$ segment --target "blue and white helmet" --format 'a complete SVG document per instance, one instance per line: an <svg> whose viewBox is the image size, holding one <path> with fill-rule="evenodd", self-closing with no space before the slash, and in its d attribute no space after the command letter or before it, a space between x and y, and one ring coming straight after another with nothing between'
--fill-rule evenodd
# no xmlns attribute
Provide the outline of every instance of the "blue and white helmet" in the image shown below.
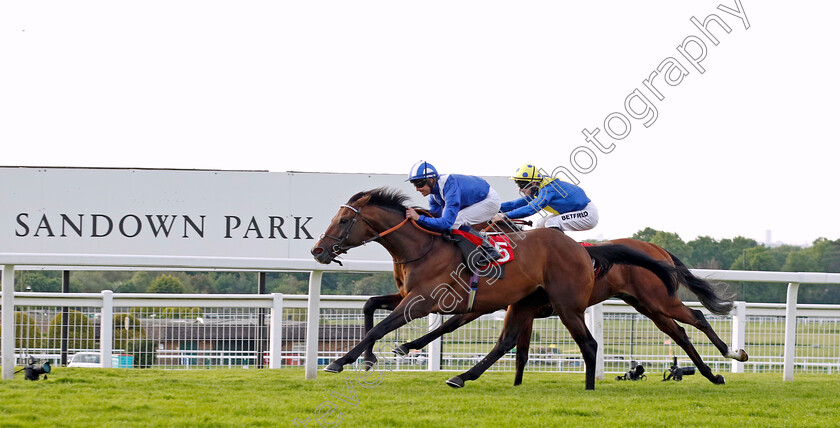
<svg viewBox="0 0 840 428"><path fill-rule="evenodd" d="M423 179L434 178L438 178L439 174L433 165L427 162L421 160L413 165L410 171L407 181L418 180Z"/></svg>

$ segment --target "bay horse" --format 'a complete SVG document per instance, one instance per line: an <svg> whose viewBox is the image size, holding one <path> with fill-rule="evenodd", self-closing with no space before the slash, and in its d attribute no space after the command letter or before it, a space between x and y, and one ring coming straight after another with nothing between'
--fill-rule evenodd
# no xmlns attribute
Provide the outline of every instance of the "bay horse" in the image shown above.
<svg viewBox="0 0 840 428"><path fill-rule="evenodd" d="M691 325L703 332L711 341L723 356L738 361L747 361L749 355L742 349L733 350L717 336L701 311L688 308L659 278L648 271L631 265L620 265L612 268L604 275L597 278L588 300L589 306L602 302L611 297L618 297L652 320L657 327L669 336L683 349L702 375L715 384L725 384L724 377L713 373L710 367L706 365L690 341L685 331L676 321ZM453 387L463 387L465 381L475 380L502 356L516 346L516 372L514 385L520 385L528 358L533 319L553 316L553 311L541 289L509 307L504 322L503 331L496 345L486 357L466 372L447 380L447 384ZM641 251L656 259L673 266L677 277L677 283L689 289L711 313L721 315L728 314L732 308L732 301L719 296L710 283L693 275L680 259L657 245L633 239L617 239L585 248L590 249L602 245L618 244ZM425 336L399 346L393 351L398 354L407 354L409 350L422 348L435 339L456 329L478 318L481 314L468 313L456 315Z"/></svg>
<svg viewBox="0 0 840 428"><path fill-rule="evenodd" d="M344 365L354 362L378 340L388 333L415 319L434 313L488 313L507 307L540 289L544 290L546 298L580 348L585 364L586 390L594 389L597 343L585 325L584 314L594 287L593 259L588 251L562 232L551 229L536 229L509 236L515 245L516 257L506 264L504 277L491 283L484 277L478 278L481 289L471 308L468 301L470 272L463 263L460 250L437 233L424 230L414 223L415 227L403 227L408 221L405 217L407 196L393 189L380 188L355 194L340 208L311 252L316 261L325 264L335 261L336 257L355 247L374 242L381 244L392 256L394 263L394 277L399 293L390 297L389 303L395 303L390 314L378 324L370 328L357 346L329 364L324 371L337 373L342 371ZM671 269L645 254L620 245L601 246L598 255L601 264L622 263L645 265L658 272L662 280L674 288Z"/></svg>

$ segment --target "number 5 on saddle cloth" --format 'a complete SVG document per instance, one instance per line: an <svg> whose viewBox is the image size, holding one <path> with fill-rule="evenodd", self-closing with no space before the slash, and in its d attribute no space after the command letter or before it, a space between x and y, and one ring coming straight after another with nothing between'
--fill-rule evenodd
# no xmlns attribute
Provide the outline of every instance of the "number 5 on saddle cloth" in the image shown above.
<svg viewBox="0 0 840 428"><path fill-rule="evenodd" d="M470 269L469 294L468 311L471 311L474 303L475 295L477 291L479 277L485 277L492 280L504 278L505 264L514 259L513 246L509 238L505 234L501 233L487 234L487 238L501 255L501 258L484 265L480 267L479 262L483 258L480 238L467 232L455 229L451 231L451 239L455 241L462 253L465 265Z"/></svg>

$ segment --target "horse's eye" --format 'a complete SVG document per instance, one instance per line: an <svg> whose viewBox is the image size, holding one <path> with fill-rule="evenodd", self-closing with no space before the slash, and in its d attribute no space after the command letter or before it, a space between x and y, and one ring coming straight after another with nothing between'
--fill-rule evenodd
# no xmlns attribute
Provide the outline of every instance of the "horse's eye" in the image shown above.
<svg viewBox="0 0 840 428"><path fill-rule="evenodd" d="M343 218L339 220L339 224L346 224L348 221L348 219L344 218Z"/></svg>

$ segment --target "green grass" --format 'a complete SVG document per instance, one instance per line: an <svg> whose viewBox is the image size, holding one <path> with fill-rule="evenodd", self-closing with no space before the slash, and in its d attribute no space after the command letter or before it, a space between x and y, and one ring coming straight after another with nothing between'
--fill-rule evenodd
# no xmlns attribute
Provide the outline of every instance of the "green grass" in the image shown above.
<svg viewBox="0 0 840 428"><path fill-rule="evenodd" d="M633 355L668 355L668 347L662 343L669 338L663 333L648 318L638 317L635 322L635 332L630 332L630 320L605 319L603 325L605 346L609 355L631 356L631 342ZM501 320L478 320L445 337L443 341L445 352L487 354L497 342L502 325ZM797 341L796 358L837 358L840 353L837 338L838 333L837 322L825 323L797 324ZM783 355L785 324L780 316L778 322L752 321L747 324L745 338L747 352L756 357L779 357ZM554 345L564 353L578 353L579 349L567 331L555 318L535 320L532 336L532 351ZM429 331L424 318L387 335L382 341L386 343L403 343L417 338ZM716 356L720 353L702 332L685 324L681 324L685 329L694 345L702 355ZM710 325L727 344L731 338L732 321L711 320Z"/></svg>
<svg viewBox="0 0 840 428"><path fill-rule="evenodd" d="M308 427L319 427L315 417L320 405L323 425L350 427L555 427L616 426L639 427L823 427L840 425L840 380L838 376L797 374L793 382L783 382L780 374L726 374L727 385L714 385L698 375L687 377L681 382L662 382L654 376L645 381L619 382L611 374L607 380L597 382L595 391L585 391L583 374L526 373L524 385L512 387L513 373L490 373L458 390L445 386L444 381L456 373L448 372L374 372L360 381L352 368L338 375L319 372L316 380L305 380L301 369L263 370L250 369L177 371L55 368L47 381L25 381L20 373L13 380L0 382L0 427L116 427L149 426L194 427L295 426L294 419L310 418Z"/></svg>

